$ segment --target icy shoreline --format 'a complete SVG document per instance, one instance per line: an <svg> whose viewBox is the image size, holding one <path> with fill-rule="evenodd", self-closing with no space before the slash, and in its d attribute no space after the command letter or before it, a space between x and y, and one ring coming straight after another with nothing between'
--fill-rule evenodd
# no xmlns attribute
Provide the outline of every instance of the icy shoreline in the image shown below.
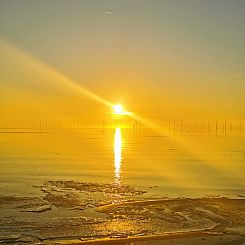
<svg viewBox="0 0 245 245"><path fill-rule="evenodd" d="M49 244L56 243L70 244L75 243L87 243L94 244L98 242L112 244L117 241L125 242L134 241L143 241L165 239L186 239L192 237L215 236L224 236L228 234L239 234L236 236L245 236L245 199L241 198L233 199L222 197L184 198L165 198L155 199L145 195L147 191L124 185L89 183L70 181L49 181L40 186L35 186L41 190L41 196L0 196L0 243L20 244L25 243Z"/></svg>

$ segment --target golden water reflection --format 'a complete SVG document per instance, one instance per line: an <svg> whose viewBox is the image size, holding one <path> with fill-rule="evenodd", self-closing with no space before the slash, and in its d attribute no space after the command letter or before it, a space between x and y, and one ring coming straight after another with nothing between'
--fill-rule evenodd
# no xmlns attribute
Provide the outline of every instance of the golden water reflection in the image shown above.
<svg viewBox="0 0 245 245"><path fill-rule="evenodd" d="M121 128L117 127L115 130L114 141L114 175L115 183L120 184L121 180L121 173L122 155L122 143Z"/></svg>

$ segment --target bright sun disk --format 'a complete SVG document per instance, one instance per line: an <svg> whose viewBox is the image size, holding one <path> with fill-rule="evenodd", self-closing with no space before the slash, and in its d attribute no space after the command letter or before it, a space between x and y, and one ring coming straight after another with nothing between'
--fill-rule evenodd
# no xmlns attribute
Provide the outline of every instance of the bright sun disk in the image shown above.
<svg viewBox="0 0 245 245"><path fill-rule="evenodd" d="M124 113L123 106L119 104L117 104L113 106L114 113L120 115Z"/></svg>

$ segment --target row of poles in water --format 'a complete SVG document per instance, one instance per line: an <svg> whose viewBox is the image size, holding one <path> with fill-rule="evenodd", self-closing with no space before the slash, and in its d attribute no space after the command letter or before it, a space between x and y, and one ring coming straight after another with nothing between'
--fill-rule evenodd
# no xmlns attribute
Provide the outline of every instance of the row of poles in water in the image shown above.
<svg viewBox="0 0 245 245"><path fill-rule="evenodd" d="M175 122L161 123L157 124L153 130L157 131L162 134L181 133L196 133L194 132L200 133L204 132L208 133L217 134L215 135L221 134L225 135L227 134L238 133L242 134L244 130L244 125L240 122L226 122L228 121L207 123L191 122L177 121ZM139 132L147 129L151 130L151 128L148 128L141 123L136 121L132 121L129 123L123 123L119 121L105 121L93 123L91 122L74 121L58 122L54 122L40 121L39 128L41 130L63 130L61 129L67 130L78 131L82 129L96 129L99 131L103 132L107 130L113 130L118 127L124 128L128 128L133 130L133 132Z"/></svg>

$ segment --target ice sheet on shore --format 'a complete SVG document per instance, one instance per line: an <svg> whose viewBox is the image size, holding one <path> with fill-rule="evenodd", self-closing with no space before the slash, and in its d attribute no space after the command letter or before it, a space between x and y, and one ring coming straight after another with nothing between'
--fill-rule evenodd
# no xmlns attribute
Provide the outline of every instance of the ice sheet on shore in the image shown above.
<svg viewBox="0 0 245 245"><path fill-rule="evenodd" d="M85 209L112 203L117 201L128 200L132 199L132 197L140 196L147 191L137 189L137 188L126 185L118 185L114 183L104 184L92 183L69 181L49 181L45 182L41 189L45 195L43 199L53 206L57 208L67 208L75 210L83 210Z"/></svg>
<svg viewBox="0 0 245 245"><path fill-rule="evenodd" d="M86 183L70 181L49 181L38 187L42 190L43 196L36 197L0 196L0 242L15 243L25 239L27 243L32 243L27 240L43 241L68 239L83 240L92 240L108 238L118 239L134 237L160 236L167 233L203 231L224 233L228 231L233 233L235 228L245 227L245 199L231 199L219 197L217 198L208 197L198 198L182 198L150 200L141 195L146 192L129 186L118 186L114 184L104 184ZM50 210L51 216L40 212L46 208ZM5 210L14 210L11 215L6 215ZM239 231L242 235L244 231L243 228ZM34 212L30 217L29 212ZM59 213L55 213L58 209ZM22 214L18 216L18 212Z"/></svg>
<svg viewBox="0 0 245 245"><path fill-rule="evenodd" d="M39 197L29 197L11 196L0 196L0 209L15 209L20 211L21 212L34 212L38 213L45 212L52 209L50 205L49 202L46 201Z"/></svg>

